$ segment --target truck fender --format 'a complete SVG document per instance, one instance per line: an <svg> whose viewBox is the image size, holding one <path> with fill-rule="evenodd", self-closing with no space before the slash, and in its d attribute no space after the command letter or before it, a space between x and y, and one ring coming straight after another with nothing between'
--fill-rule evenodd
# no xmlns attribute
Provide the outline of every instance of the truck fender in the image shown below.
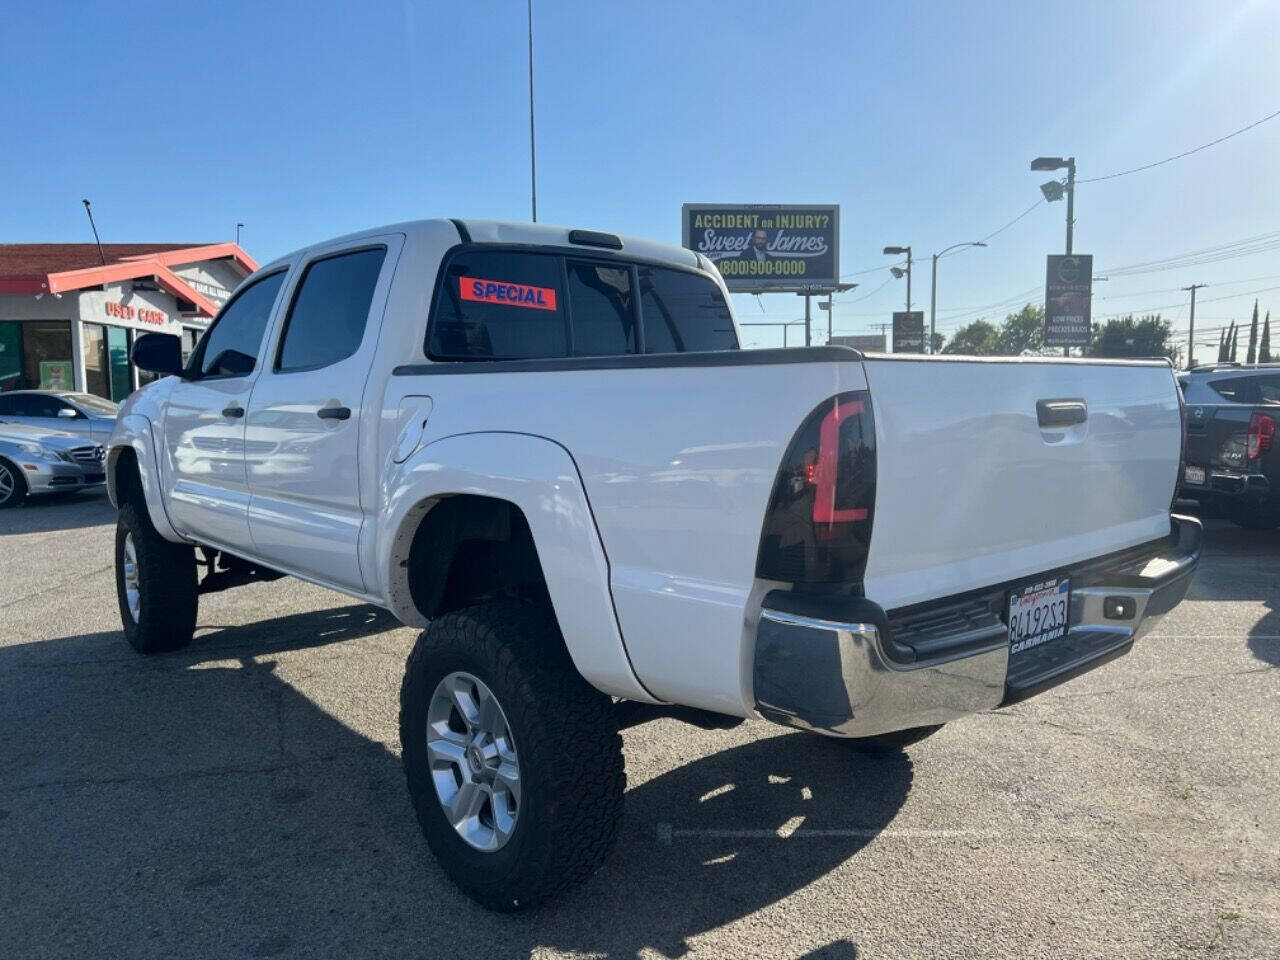
<svg viewBox="0 0 1280 960"><path fill-rule="evenodd" d="M573 663L584 678L603 692L637 701L656 702L638 680L629 661L610 592L608 560L577 467L567 450L549 439L522 433L484 432L448 436L424 446L402 464L387 463L388 471L383 492L387 508L379 513L377 537L380 570L389 608L405 623L422 625L426 622L413 603L409 580L409 555L419 523L441 497L466 494L506 500L521 510L528 524L559 626Z"/></svg>
<svg viewBox="0 0 1280 960"><path fill-rule="evenodd" d="M107 461L107 475L108 491L111 502L118 509L121 504L121 480L118 469L120 457L127 448L133 451L141 488L151 521L163 538L178 543L187 542L172 527L165 509L162 495L159 465L151 421L140 414L129 414L118 418L110 439Z"/></svg>

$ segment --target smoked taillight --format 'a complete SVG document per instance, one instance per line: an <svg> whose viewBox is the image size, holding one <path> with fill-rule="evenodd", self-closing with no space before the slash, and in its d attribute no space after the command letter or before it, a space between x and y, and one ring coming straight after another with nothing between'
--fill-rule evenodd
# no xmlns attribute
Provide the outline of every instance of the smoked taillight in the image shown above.
<svg viewBox="0 0 1280 960"><path fill-rule="evenodd" d="M1267 414L1256 412L1251 415L1247 443L1247 457L1252 461L1260 458L1272 449L1276 427L1274 420Z"/></svg>
<svg viewBox="0 0 1280 960"><path fill-rule="evenodd" d="M760 578L796 583L860 583L864 573L873 520L876 470L874 424L869 395L863 391L838 395L823 403L806 418L784 455L766 512L756 572Z"/></svg>

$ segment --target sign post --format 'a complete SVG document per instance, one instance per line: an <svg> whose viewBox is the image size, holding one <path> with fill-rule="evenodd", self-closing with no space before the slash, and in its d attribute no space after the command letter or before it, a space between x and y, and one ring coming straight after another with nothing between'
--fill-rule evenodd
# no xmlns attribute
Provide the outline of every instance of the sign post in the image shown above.
<svg viewBox="0 0 1280 960"><path fill-rule="evenodd" d="M899 311L893 313L892 336L893 353L924 353L924 311Z"/></svg>
<svg viewBox="0 0 1280 960"><path fill-rule="evenodd" d="M1047 256L1044 327L1044 344L1048 347L1087 347L1091 339L1091 305L1092 255L1051 255Z"/></svg>

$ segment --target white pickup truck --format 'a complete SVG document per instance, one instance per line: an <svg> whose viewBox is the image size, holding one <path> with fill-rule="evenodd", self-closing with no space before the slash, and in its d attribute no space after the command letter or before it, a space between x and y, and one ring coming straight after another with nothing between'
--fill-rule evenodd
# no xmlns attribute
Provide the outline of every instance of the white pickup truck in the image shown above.
<svg viewBox="0 0 1280 960"><path fill-rule="evenodd" d="M425 628L408 662L400 698L403 758L412 802L431 848L460 888L494 910L527 907L588 876L605 858L619 826L625 782L616 701L676 705L733 717L758 717L832 736L910 743L960 715L1012 704L1127 652L1142 629L1182 600L1199 557L1199 523L1171 515L1183 434L1179 392L1167 363L866 356L845 347L742 351L722 280L708 259L682 248L601 233L524 224L439 220L395 225L308 247L265 266L241 285L183 366L176 340L157 333L136 341L134 362L164 377L134 394L121 409L107 455L111 497L119 509L115 562L124 635L143 654L177 649L191 641L201 589L288 573L389 609L404 623Z"/></svg>

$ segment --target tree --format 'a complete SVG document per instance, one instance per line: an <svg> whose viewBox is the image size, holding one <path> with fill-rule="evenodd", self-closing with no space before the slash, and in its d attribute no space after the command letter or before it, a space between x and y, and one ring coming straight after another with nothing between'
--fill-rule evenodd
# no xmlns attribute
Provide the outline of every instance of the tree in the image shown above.
<svg viewBox="0 0 1280 960"><path fill-rule="evenodd" d="M1138 317L1130 315L1113 319L1102 326L1095 328L1087 352L1089 356L1104 357L1148 357L1165 356L1176 361L1177 349L1172 340L1172 323L1157 314Z"/></svg>
<svg viewBox="0 0 1280 960"><path fill-rule="evenodd" d="M1255 298L1255 303L1252 316L1250 335L1246 359L1247 364L1253 364L1256 362L1257 354L1256 350L1258 338L1258 323L1259 319L1258 302Z"/></svg>
<svg viewBox="0 0 1280 960"><path fill-rule="evenodd" d="M1269 311L1268 309L1264 323L1259 353L1259 363L1268 363L1272 362L1272 357L1270 348L1269 327Z"/></svg>
<svg viewBox="0 0 1280 960"><path fill-rule="evenodd" d="M1044 308L1037 305L1027 304L1019 312L1008 314L999 331L999 355L1010 356L1020 356L1024 354L1038 354L1044 350Z"/></svg>
<svg viewBox="0 0 1280 960"><path fill-rule="evenodd" d="M1229 349L1228 361L1234 363L1238 362L1238 328L1233 320L1231 339Z"/></svg>
<svg viewBox="0 0 1280 960"><path fill-rule="evenodd" d="M978 320L960 328L941 351L946 354L986 356L999 354L999 331L990 323L983 320Z"/></svg>
<svg viewBox="0 0 1280 960"><path fill-rule="evenodd" d="M1220 330L1220 341L1217 354L1217 362L1221 363L1225 361L1226 355L1227 333L1226 327Z"/></svg>

